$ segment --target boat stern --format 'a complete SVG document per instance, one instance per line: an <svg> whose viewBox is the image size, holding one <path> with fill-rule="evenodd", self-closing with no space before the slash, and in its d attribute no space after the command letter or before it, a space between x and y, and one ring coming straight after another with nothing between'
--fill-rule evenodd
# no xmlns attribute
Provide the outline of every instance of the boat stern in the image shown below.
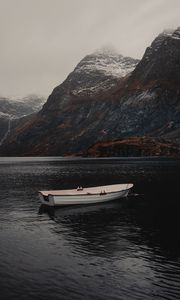
<svg viewBox="0 0 180 300"><path fill-rule="evenodd" d="M49 194L48 195L44 193L41 191L39 191L39 194L38 192L40 200L42 204L50 206L54 206L55 205L54 202L53 196Z"/></svg>

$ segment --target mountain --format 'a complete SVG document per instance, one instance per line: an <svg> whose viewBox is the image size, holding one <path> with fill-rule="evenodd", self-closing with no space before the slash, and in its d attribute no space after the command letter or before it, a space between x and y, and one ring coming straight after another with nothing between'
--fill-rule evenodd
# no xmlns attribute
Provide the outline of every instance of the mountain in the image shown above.
<svg viewBox="0 0 180 300"><path fill-rule="evenodd" d="M18 122L16 128L11 133L7 142L3 145L2 152L11 155L61 155L67 153L81 150L82 146L86 148L86 143L90 146L94 141L94 139L97 135L97 126L101 132L101 127L104 126L104 116L109 112L111 103L107 100L103 101L104 95L111 95L120 86L133 70L139 61L128 57L124 57L112 51L103 49L85 57L80 62L75 69L62 84L55 88L40 112L26 122L26 118ZM81 139L85 139L82 144Z"/></svg>
<svg viewBox="0 0 180 300"><path fill-rule="evenodd" d="M130 77L127 81L126 86L120 98L121 110L121 122L119 126L119 133L125 132L125 136L136 135L149 135L161 137L167 140L180 144L180 27L176 31L165 31L161 34L152 42L151 46L147 48L142 59ZM120 97L118 93L116 97Z"/></svg>
<svg viewBox="0 0 180 300"><path fill-rule="evenodd" d="M143 144L146 148L145 141L150 142L148 138L154 140L151 144L155 146L156 142L173 148L180 145L180 34L180 28L173 31L165 31L158 36L146 50L144 56L140 62L131 58L124 57L113 52L105 51L98 51L84 58L62 84L55 88L40 112L31 118L18 123L6 142L1 148L0 152L10 155L68 155L80 153L84 153L93 145L100 142L111 142L117 139L129 145L129 139L134 137L142 145L141 138L147 137ZM157 145L157 151L151 149L152 156L158 153L165 155L163 151L158 152L162 147ZM130 155L130 146L127 151L123 151L124 155ZM176 152L168 150L169 155ZM142 151L138 153L146 153Z"/></svg>
<svg viewBox="0 0 180 300"><path fill-rule="evenodd" d="M0 98L0 117L1 115L3 116L4 115L8 117L17 118L39 111L42 107L45 101L45 98L41 96L34 95L30 95L20 99L12 99L1 97Z"/></svg>
<svg viewBox="0 0 180 300"><path fill-rule="evenodd" d="M124 57L111 50L103 49L97 51L81 60L74 70L67 78L64 82L54 89L47 102L43 108L41 115L48 115L52 112L61 113L62 108L63 109L72 102L78 103L79 100L88 102L88 100L92 99L96 99L100 97L106 93L110 93L116 89L118 85L122 83L127 76L132 72L139 61L135 59L128 57Z"/></svg>
<svg viewBox="0 0 180 300"><path fill-rule="evenodd" d="M34 95L30 95L20 99L11 99L3 97L0 97L0 146L2 143L1 141L4 136L6 137L6 133L8 129L9 120L11 119L11 120L26 116L27 115L34 113L40 110L45 101L45 98L41 96Z"/></svg>

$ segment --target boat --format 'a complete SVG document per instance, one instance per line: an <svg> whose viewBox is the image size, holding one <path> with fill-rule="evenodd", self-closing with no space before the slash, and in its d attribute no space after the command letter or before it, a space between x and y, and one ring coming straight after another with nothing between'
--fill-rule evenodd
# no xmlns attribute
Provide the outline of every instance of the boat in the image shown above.
<svg viewBox="0 0 180 300"><path fill-rule="evenodd" d="M82 188L84 187L79 187L75 189L67 190L69 189L61 190L60 190L39 191L39 196L42 204L44 204L50 206L56 206L75 205L94 204L116 200L123 197L126 197L133 186L132 182L125 184L118 184L101 186Z"/></svg>

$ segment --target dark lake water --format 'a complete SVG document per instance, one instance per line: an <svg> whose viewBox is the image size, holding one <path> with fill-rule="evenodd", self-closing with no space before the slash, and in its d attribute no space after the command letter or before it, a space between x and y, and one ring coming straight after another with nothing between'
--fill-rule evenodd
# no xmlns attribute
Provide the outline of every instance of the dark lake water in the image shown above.
<svg viewBox="0 0 180 300"><path fill-rule="evenodd" d="M8 299L21 300L40 299L44 300L83 299L120 299L124 300L135 299L141 300L158 299L180 299L180 196L180 159L106 159L73 159L51 158L0 158L0 298L4 300ZM66 207L57 209L46 210L41 207L37 191L45 189L75 188L79 185L88 186L117 183L134 182L132 193L128 198L118 202L88 206Z"/></svg>

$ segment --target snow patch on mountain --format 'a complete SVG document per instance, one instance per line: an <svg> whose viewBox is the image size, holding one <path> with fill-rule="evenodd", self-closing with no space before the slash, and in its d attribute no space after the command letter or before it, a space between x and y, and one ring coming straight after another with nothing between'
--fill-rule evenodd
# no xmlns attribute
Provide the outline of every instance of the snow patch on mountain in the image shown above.
<svg viewBox="0 0 180 300"><path fill-rule="evenodd" d="M26 115L31 114L40 110L45 101L45 98L41 96L33 95L29 95L29 96L22 98L10 98L0 97L0 117L5 118L9 118L16 117L18 118Z"/></svg>
<svg viewBox="0 0 180 300"><path fill-rule="evenodd" d="M111 52L112 53L106 52L96 51L93 55L88 55L85 59L80 62L75 70L75 72L80 73L78 72L91 73L97 72L105 74L107 76L111 76L119 78L121 78L125 76L129 73L133 71L138 61L133 59L129 57L124 57L121 55Z"/></svg>
<svg viewBox="0 0 180 300"><path fill-rule="evenodd" d="M135 68L139 61L139 60L128 57L125 57L119 54L114 51L108 49L103 49L97 51L90 55L88 55L82 60L80 62L75 69L69 81L76 82L76 84L72 86L72 90L71 91L73 95L81 95L79 94L86 95L93 95L100 92L104 90L108 90L115 86L118 80L122 79L130 74Z"/></svg>
<svg viewBox="0 0 180 300"><path fill-rule="evenodd" d="M0 111L0 118L10 118L12 116L10 114L6 113L4 113Z"/></svg>

